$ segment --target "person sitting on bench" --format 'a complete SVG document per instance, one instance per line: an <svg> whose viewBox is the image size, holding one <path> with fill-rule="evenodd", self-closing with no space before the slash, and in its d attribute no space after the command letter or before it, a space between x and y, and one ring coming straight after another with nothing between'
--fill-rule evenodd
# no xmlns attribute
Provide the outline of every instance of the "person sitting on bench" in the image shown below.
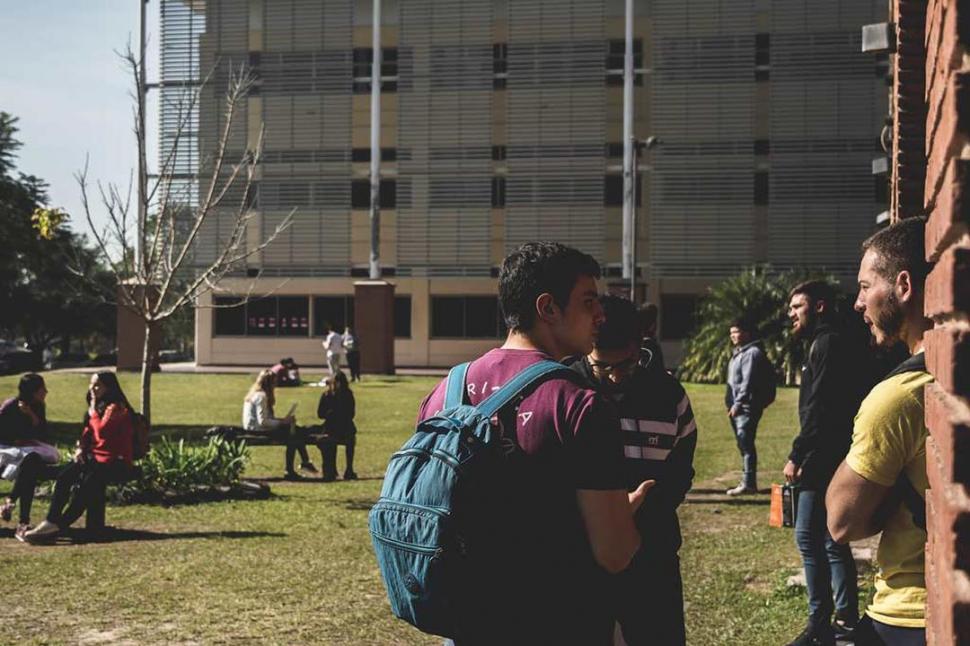
<svg viewBox="0 0 970 646"><path fill-rule="evenodd" d="M57 478L47 518L23 536L27 543L34 543L52 539L78 519L98 495L102 496L106 484L124 482L131 477L133 466L133 435L132 409L114 373L105 371L92 374L87 399L89 408L84 417L84 427L72 462L66 466Z"/></svg>
<svg viewBox="0 0 970 646"><path fill-rule="evenodd" d="M338 444L344 444L346 462L343 480L356 480L357 476L353 469L353 462L355 447L356 427L353 420L355 415L355 400L345 374L338 370L332 379L328 380L326 388L322 394L318 404L318 415L324 422L324 432L330 440L321 445L321 452L323 459L323 480L332 481L336 479L336 453Z"/></svg>
<svg viewBox="0 0 970 646"><path fill-rule="evenodd" d="M47 429L45 400L48 391L42 377L34 373L27 373L19 380L17 396L4 401L0 408L0 450L4 454L0 459L0 463L7 463L0 471L8 479L15 480L11 494L0 504L0 517L5 521L11 520L16 505L19 500L19 515L14 537L22 541L24 535L30 528L30 514L36 485L39 480L49 480L55 478L61 469L57 465L59 454L56 448L47 442Z"/></svg>
<svg viewBox="0 0 970 646"><path fill-rule="evenodd" d="M299 476L294 469L295 452L299 452L302 460L301 469L314 474L319 473L310 460L305 446L306 440L304 430L297 427L293 415L282 418L274 417L276 377L272 371L267 369L260 372L256 380L250 388L245 398L243 408L243 428L249 432L263 432L279 439L286 445L285 460L285 480L300 480Z"/></svg>

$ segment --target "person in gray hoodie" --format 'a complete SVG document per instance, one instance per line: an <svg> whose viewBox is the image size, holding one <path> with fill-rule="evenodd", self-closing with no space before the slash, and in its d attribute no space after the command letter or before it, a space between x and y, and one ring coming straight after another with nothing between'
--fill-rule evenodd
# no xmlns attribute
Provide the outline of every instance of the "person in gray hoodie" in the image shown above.
<svg viewBox="0 0 970 646"><path fill-rule="evenodd" d="M774 397L766 393L761 375L768 361L757 335L757 327L749 317L743 317L731 322L730 337L734 349L728 368L725 402L727 412L743 462L743 479L738 485L726 491L727 496L757 493L757 453L755 443L757 428L764 409Z"/></svg>

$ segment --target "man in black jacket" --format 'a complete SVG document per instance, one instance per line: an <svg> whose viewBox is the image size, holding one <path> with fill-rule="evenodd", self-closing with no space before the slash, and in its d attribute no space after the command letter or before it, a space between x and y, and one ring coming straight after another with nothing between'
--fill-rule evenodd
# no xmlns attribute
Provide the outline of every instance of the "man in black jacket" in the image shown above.
<svg viewBox="0 0 970 646"><path fill-rule="evenodd" d="M802 283L791 289L788 314L796 337L810 341L802 371L799 398L800 433L795 439L783 472L787 481L800 484L795 532L796 543L802 556L809 599L809 619L807 627L789 646L833 644L836 637L850 637L858 618L856 570L849 546L835 543L826 528L825 492L834 472L845 456L851 443L853 421L868 382L864 355L857 344L848 342L832 323L835 294L827 282L816 280ZM836 622L830 625L834 605Z"/></svg>
<svg viewBox="0 0 970 646"><path fill-rule="evenodd" d="M631 492L645 479L656 481L635 517L643 546L628 569L614 577L610 602L621 627L625 641L631 646L643 644L681 645L685 643L682 584L678 553L681 543L680 527L676 511L691 487L694 470L692 464L697 438L696 426L689 398L678 380L664 370L656 358L640 351L641 333L636 308L628 299L603 295L600 299L606 320L600 327L593 351L586 357L575 362L572 367L593 382L603 394L614 402L620 419L624 448L624 479Z"/></svg>

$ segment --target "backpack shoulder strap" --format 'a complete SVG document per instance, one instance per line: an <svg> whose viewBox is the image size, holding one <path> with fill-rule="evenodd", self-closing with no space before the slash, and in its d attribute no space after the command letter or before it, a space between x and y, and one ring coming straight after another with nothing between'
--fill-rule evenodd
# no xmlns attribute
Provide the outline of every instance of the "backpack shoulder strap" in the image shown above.
<svg viewBox="0 0 970 646"><path fill-rule="evenodd" d="M447 378L446 384L444 409L453 408L462 404L464 400L465 382L467 371L470 364L468 362L454 366L450 371Z"/></svg>
<svg viewBox="0 0 970 646"><path fill-rule="evenodd" d="M543 360L529 366L523 370L498 390L494 392L478 405L478 409L481 414L488 417L495 415L504 406L510 402L521 392L538 381L554 373L561 373L565 376L572 376L576 374L573 370L557 362L550 360Z"/></svg>
<svg viewBox="0 0 970 646"><path fill-rule="evenodd" d="M925 352L920 352L908 358L893 369L884 379L887 379L897 375L909 372L927 372L926 359Z"/></svg>
<svg viewBox="0 0 970 646"><path fill-rule="evenodd" d="M911 514L914 525L926 532L926 502L916 489L912 482L903 470L896 480L894 487L900 495L903 504Z"/></svg>

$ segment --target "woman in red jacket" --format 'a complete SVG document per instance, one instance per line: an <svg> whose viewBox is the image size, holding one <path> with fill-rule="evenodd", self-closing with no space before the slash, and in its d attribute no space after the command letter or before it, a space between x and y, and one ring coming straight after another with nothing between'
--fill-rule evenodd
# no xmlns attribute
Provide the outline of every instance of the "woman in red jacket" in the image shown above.
<svg viewBox="0 0 970 646"><path fill-rule="evenodd" d="M52 538L79 518L94 495L98 495L107 483L124 481L129 477L132 467L134 429L131 414L132 410L114 372L100 372L92 375L88 396L89 407L84 420L84 427L74 458L57 479L46 520L23 536L30 543ZM76 486L76 492L71 500L71 492Z"/></svg>

